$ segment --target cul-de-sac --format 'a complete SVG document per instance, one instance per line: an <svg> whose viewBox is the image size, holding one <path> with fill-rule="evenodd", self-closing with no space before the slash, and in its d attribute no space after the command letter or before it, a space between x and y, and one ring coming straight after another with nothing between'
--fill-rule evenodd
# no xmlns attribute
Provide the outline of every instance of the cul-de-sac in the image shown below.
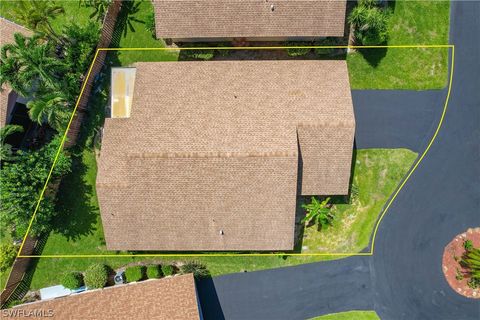
<svg viewBox="0 0 480 320"><path fill-rule="evenodd" d="M480 320L480 43L480 2L459 0L0 0L0 281L2 318L214 320Z"/></svg>

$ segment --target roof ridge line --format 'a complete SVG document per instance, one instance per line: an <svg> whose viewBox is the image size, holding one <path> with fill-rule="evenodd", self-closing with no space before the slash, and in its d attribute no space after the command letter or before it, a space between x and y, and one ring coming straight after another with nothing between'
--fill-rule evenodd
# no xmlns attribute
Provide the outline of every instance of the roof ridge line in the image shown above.
<svg viewBox="0 0 480 320"><path fill-rule="evenodd" d="M259 157L289 157L298 156L298 152L284 151L273 151L271 152L154 152L132 153L128 153L127 156L128 159L149 159L160 158L164 159L173 158L193 158L197 159L204 158L236 158Z"/></svg>

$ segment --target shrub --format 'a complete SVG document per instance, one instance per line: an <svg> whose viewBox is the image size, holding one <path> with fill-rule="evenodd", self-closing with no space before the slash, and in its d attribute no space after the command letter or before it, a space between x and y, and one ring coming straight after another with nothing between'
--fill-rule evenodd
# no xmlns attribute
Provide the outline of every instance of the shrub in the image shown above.
<svg viewBox="0 0 480 320"><path fill-rule="evenodd" d="M389 15L385 11L374 5L372 1L361 1L352 11L348 18L349 23L353 25L355 29L354 35L357 41L364 45L377 45L386 42L388 38L388 34L387 27Z"/></svg>
<svg viewBox="0 0 480 320"><path fill-rule="evenodd" d="M61 283L65 288L72 289L76 289L82 286L83 284L83 276L81 273L77 272L69 272L64 274Z"/></svg>
<svg viewBox="0 0 480 320"><path fill-rule="evenodd" d="M153 38L156 38L155 23L155 19L154 12L150 12L152 13L149 13L145 20L145 26L148 31L150 31Z"/></svg>
<svg viewBox="0 0 480 320"><path fill-rule="evenodd" d="M327 38L326 39L317 41L315 44L317 46L332 46L336 45L335 39ZM317 55L327 55L331 54L336 50L333 48L315 48L314 51Z"/></svg>
<svg viewBox="0 0 480 320"><path fill-rule="evenodd" d="M206 267L206 266L197 262L188 262L183 265L180 268L181 273L184 274L193 273L193 275L197 278L208 277L210 274Z"/></svg>
<svg viewBox="0 0 480 320"><path fill-rule="evenodd" d="M106 284L108 279L108 272L107 267L103 264L93 264L86 270L84 278L85 284L89 289L101 288L105 287Z"/></svg>
<svg viewBox="0 0 480 320"><path fill-rule="evenodd" d="M311 49L309 48L300 48L302 47L298 48L287 48L286 50L288 55L292 57L304 56L305 55L309 53ZM288 42L284 45L292 47L293 46L299 47L298 46L307 46L311 44L307 42Z"/></svg>
<svg viewBox="0 0 480 320"><path fill-rule="evenodd" d="M330 209L329 205L330 197L328 197L324 200L320 202L317 198L313 197L312 196L310 204L302 204L302 208L306 209L307 215L302 219L301 223L308 223L312 221L317 224L319 229L327 227L332 224L334 217Z"/></svg>
<svg viewBox="0 0 480 320"><path fill-rule="evenodd" d="M168 276L173 275L175 272L174 267L171 265L162 265L161 268L163 275Z"/></svg>
<svg viewBox="0 0 480 320"><path fill-rule="evenodd" d="M472 250L473 248L473 244L471 240L465 240L463 244L465 250L468 251Z"/></svg>
<svg viewBox="0 0 480 320"><path fill-rule="evenodd" d="M162 273L159 265L149 265L146 270L147 278L152 279L157 279L162 277Z"/></svg>
<svg viewBox="0 0 480 320"><path fill-rule="evenodd" d="M12 244L3 244L1 245L0 246L0 271L3 271L2 272L6 270L12 265L17 253L17 247L16 247Z"/></svg>
<svg viewBox="0 0 480 320"><path fill-rule="evenodd" d="M134 282L142 280L144 275L145 267L143 266L133 266L131 267L127 267L125 271L125 275L127 283L128 282Z"/></svg>

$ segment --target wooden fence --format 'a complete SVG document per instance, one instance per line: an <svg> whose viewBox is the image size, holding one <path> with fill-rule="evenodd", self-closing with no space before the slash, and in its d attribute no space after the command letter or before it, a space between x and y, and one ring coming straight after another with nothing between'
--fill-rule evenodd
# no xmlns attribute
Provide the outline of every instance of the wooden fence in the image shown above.
<svg viewBox="0 0 480 320"><path fill-rule="evenodd" d="M76 144L78 138L81 130L81 126L88 110L88 103L95 80L101 71L105 61L107 53L106 51L100 51L98 54L93 66L89 78L86 73L84 81L86 81L85 88L80 98L76 113L67 134L68 139L64 147L70 147ZM110 6L104 18L102 30L99 42L98 43L97 48L104 48L109 47L114 34L116 21L121 9L122 1L120 0L114 0Z"/></svg>
<svg viewBox="0 0 480 320"><path fill-rule="evenodd" d="M0 293L0 305L2 309L9 303L14 300L20 300L26 294L29 289L31 279L34 269L34 262L39 258L17 258L14 262L4 290ZM84 81L86 81L85 88L79 102L76 113L67 134L68 139L64 146L68 148L75 145L80 134L83 121L87 115L88 109L88 103L95 80L99 74L105 62L107 51L100 51L93 66L89 78L86 73ZM122 0L114 0L110 5L104 18L99 43L98 41L97 48L105 48L110 46L115 29L116 21L121 9ZM26 256L33 255L40 255L47 237L37 238L27 236L21 254ZM59 182L49 186L50 191L55 193L58 188Z"/></svg>

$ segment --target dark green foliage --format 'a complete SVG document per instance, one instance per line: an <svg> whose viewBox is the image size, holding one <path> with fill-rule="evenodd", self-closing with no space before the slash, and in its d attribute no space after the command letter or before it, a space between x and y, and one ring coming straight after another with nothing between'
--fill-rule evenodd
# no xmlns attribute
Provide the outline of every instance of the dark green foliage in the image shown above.
<svg viewBox="0 0 480 320"><path fill-rule="evenodd" d="M69 272L64 274L61 283L65 288L72 289L76 289L82 286L84 282L83 280L83 276L81 273L77 272Z"/></svg>
<svg viewBox="0 0 480 320"><path fill-rule="evenodd" d="M146 270L147 278L150 279L157 279L162 277L162 273L161 269L159 265L148 265Z"/></svg>
<svg viewBox="0 0 480 320"><path fill-rule="evenodd" d="M210 274L205 265L202 264L198 262L193 261L189 261L180 267L180 272L183 274L193 273L193 275L197 278L207 277L211 275Z"/></svg>
<svg viewBox="0 0 480 320"><path fill-rule="evenodd" d="M386 42L388 38L387 23L388 25L389 14L385 11L376 5L375 1L360 1L358 5L353 9L348 18L348 20L354 27L355 33L354 33L356 41L364 45L378 45Z"/></svg>
<svg viewBox="0 0 480 320"><path fill-rule="evenodd" d="M469 251L473 249L473 247L474 249L473 244L471 240L465 240L463 246L464 244L464 249L467 251Z"/></svg>
<svg viewBox="0 0 480 320"><path fill-rule="evenodd" d="M156 38L155 21L155 17L154 12L150 12L146 18L145 22L145 26L147 30L151 33L153 38Z"/></svg>
<svg viewBox="0 0 480 320"><path fill-rule="evenodd" d="M336 45L336 41L335 40L330 38L325 38L327 39L320 40L315 43L315 46L332 46ZM336 49L332 48L315 48L314 50L317 55L329 55L333 53Z"/></svg>
<svg viewBox="0 0 480 320"><path fill-rule="evenodd" d="M23 127L19 125L6 125L0 129L0 162L12 160L14 159L13 153L11 145L5 143L5 139L9 136L15 133L19 132L23 132Z"/></svg>
<svg viewBox="0 0 480 320"><path fill-rule="evenodd" d="M288 55L292 57L304 56L308 54L311 50L310 48L287 48L286 50ZM287 42L286 41L285 46L291 47L295 46L296 47L307 46L311 46L311 43L307 42Z"/></svg>
<svg viewBox="0 0 480 320"><path fill-rule="evenodd" d="M91 21L85 25L80 26L73 21L64 27L62 34L67 42L63 49L64 62L70 72L76 75L77 78L84 74L89 67L93 59L93 54L99 39L100 33L100 29L98 23Z"/></svg>
<svg viewBox="0 0 480 320"><path fill-rule="evenodd" d="M125 273L126 281L129 282L134 282L142 280L144 278L145 268L144 266L132 266L126 268Z"/></svg>
<svg viewBox="0 0 480 320"><path fill-rule="evenodd" d="M175 270L173 266L171 265L162 265L161 268L161 270L164 276L169 276L174 274L175 272Z"/></svg>
<svg viewBox="0 0 480 320"><path fill-rule="evenodd" d="M106 285L108 278L108 271L106 266L102 264L92 264L85 272L84 281L86 286L90 289L102 288Z"/></svg>
<svg viewBox="0 0 480 320"><path fill-rule="evenodd" d="M466 251L460 263L463 267L467 269L469 277L473 280L471 284L476 284L480 283L480 248L473 248L473 245L472 248Z"/></svg>
<svg viewBox="0 0 480 320"><path fill-rule="evenodd" d="M0 222L4 225L15 226L15 230L14 237L22 237L25 233L33 213L36 207L40 193L42 190L60 145L61 137L57 136L48 144L37 151L19 151L16 156L15 162L5 163L1 170L0 181L0 192L2 203L0 210ZM31 231L32 235L38 235L50 230L52 219L57 213L54 207L54 197L47 188L39 207ZM71 170L71 162L70 157L61 151L58 157L57 162L52 173L50 182L53 182Z"/></svg>
<svg viewBox="0 0 480 320"><path fill-rule="evenodd" d="M29 96L32 87L39 87L49 89L56 89L61 88L62 78L66 70L65 65L58 59L54 55L53 51L54 47L52 43L46 42L42 42L38 35L30 38L17 33L14 42L6 44L1 48L0 65L0 84L8 83L15 91L24 96Z"/></svg>
<svg viewBox="0 0 480 320"><path fill-rule="evenodd" d="M16 247L12 244L4 244L0 245L0 271L2 272L6 270L12 265L17 253L17 247Z"/></svg>
<svg viewBox="0 0 480 320"><path fill-rule="evenodd" d="M311 197L311 204L302 204L302 208L306 209L307 215L300 221L303 223L308 223L312 221L317 224L319 228L324 228L329 226L333 221L334 217L328 205L330 199L329 197L324 200L320 202L316 197Z"/></svg>

